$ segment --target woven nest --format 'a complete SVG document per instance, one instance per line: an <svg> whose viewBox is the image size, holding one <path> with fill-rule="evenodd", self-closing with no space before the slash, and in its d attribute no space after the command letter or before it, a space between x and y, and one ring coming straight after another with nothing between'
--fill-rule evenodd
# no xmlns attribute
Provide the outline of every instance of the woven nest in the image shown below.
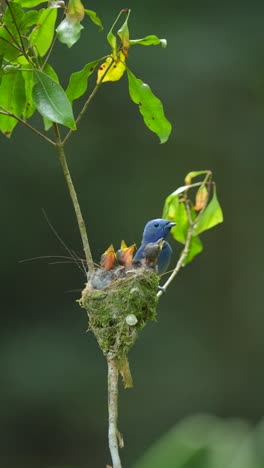
<svg viewBox="0 0 264 468"><path fill-rule="evenodd" d="M157 289L159 281L158 275L152 269L139 268L127 270L120 266L114 277L104 289L94 289L93 285L93 277L91 277L82 293L80 304L87 312L89 320L89 330L93 332L97 340L100 347L105 355L110 355L118 361L119 365L119 369L123 377L126 386L131 386L129 382L129 370L127 358L127 354L134 344L137 338L139 332L148 322L156 319L157 295ZM93 275L99 275L101 270L97 270Z"/></svg>

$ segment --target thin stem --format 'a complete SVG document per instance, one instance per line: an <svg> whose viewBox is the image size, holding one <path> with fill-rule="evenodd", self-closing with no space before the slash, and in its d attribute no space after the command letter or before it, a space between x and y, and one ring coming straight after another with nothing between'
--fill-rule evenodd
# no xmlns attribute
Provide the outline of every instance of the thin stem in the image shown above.
<svg viewBox="0 0 264 468"><path fill-rule="evenodd" d="M18 121L27 127L38 135L44 139L49 143L54 146L55 146L55 142L50 139L34 127L29 124L21 118L5 109L4 107L0 106L0 114L8 116L8 117L16 119Z"/></svg>
<svg viewBox="0 0 264 468"><path fill-rule="evenodd" d="M89 96L83 107L80 112L78 117L76 120L76 125L79 123L86 111L91 102L98 90L101 83L100 83L96 85L92 92ZM73 132L73 130L69 130L63 141L64 146L65 144L71 136Z"/></svg>
<svg viewBox="0 0 264 468"><path fill-rule="evenodd" d="M189 202L186 197L187 191L185 193L185 198L184 202L187 214L189 225L186 239L184 248L180 257L174 269L168 279L158 292L157 295L158 298L162 296L166 291L169 286L175 277L179 272L184 263L185 260L189 252L190 243L192 238L195 226L207 207L208 202L212 183L211 181L212 175L212 171L207 171L207 175L202 183L192 184L192 187L198 185L207 186L208 194L207 201L197 216L194 221L192 219Z"/></svg>
<svg viewBox="0 0 264 468"><path fill-rule="evenodd" d="M63 142L62 142L59 130L57 123L53 123L54 130L56 139L56 147L58 155L66 181L75 212L82 241L86 260L88 267L90 272L94 271L94 266L90 247L87 234L86 228L77 196L68 166L66 159Z"/></svg>
<svg viewBox="0 0 264 468"><path fill-rule="evenodd" d="M102 83L105 76L112 65L114 61L114 59L113 57L111 62L110 60L110 62L104 73L101 77L100 81L98 82L86 101L78 116L76 120L76 126L80 122L87 109ZM65 144L71 136L73 132L73 130L69 130L69 131L66 135L63 141L63 145L65 145Z"/></svg>
<svg viewBox="0 0 264 468"><path fill-rule="evenodd" d="M158 298L162 296L166 291L169 286L175 277L179 272L184 263L185 260L189 252L190 243L191 241L194 229L194 225L191 218L190 207L188 201L186 201L185 204L189 222L189 226L186 239L184 248L178 261L175 267L170 276L163 286L162 285L162 289L158 291L157 296Z"/></svg>
<svg viewBox="0 0 264 468"><path fill-rule="evenodd" d="M119 442L118 444L119 435L117 427L118 413L118 378L119 374L116 362L109 353L107 356L108 368L108 408L109 422L108 431L109 447L112 459L113 468L122 468L121 462L119 454Z"/></svg>
<svg viewBox="0 0 264 468"><path fill-rule="evenodd" d="M54 38L50 48L44 62L42 66L40 68L42 72L47 63L49 59L55 45L57 38L57 33Z"/></svg>

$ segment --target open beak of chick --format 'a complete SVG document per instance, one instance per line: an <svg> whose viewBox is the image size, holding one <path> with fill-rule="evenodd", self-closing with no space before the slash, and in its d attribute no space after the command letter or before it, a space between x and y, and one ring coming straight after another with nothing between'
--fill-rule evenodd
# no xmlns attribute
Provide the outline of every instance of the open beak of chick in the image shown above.
<svg viewBox="0 0 264 468"><path fill-rule="evenodd" d="M128 247L125 242L126 241L122 240L120 249L117 251L116 256L116 257L118 264L123 266L126 268L131 267L134 254L134 253L136 246L136 244L134 244Z"/></svg>
<svg viewBox="0 0 264 468"><path fill-rule="evenodd" d="M115 267L116 263L116 253L115 253L113 245L111 244L106 251L102 254L100 262L101 267L105 269L106 270L111 270Z"/></svg>

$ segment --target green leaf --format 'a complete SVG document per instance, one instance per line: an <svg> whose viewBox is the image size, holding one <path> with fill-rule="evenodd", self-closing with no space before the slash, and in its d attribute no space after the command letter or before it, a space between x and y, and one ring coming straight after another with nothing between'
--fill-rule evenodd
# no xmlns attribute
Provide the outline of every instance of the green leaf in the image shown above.
<svg viewBox="0 0 264 468"><path fill-rule="evenodd" d="M3 64L3 55L0 54L0 86L1 84L2 78L4 73Z"/></svg>
<svg viewBox="0 0 264 468"><path fill-rule="evenodd" d="M15 41L11 37L9 33L5 30L3 26L1 27L0 25L0 54L7 60L5 61L13 62L21 55L21 51L19 49L18 45L16 45Z"/></svg>
<svg viewBox="0 0 264 468"><path fill-rule="evenodd" d="M128 10L126 18L123 24L117 33L121 40L123 49L127 49L127 51L130 45L129 36L128 21L130 14L130 10Z"/></svg>
<svg viewBox="0 0 264 468"><path fill-rule="evenodd" d="M176 223L176 226L171 229L171 233L175 240L185 245L189 224L188 216L186 210L185 204L181 201L179 199L178 195L171 194L166 198L163 211L162 217ZM191 240L189 248L189 252L185 260L184 265L188 263L197 255L203 250L203 246L198 236L193 236ZM196 214L192 208L191 210L191 218L195 220Z"/></svg>
<svg viewBox="0 0 264 468"><path fill-rule="evenodd" d="M10 42L12 41L11 37L4 28L3 26L0 26L0 53L3 57L7 55L7 47L13 54L15 50L15 54L17 55L19 53L17 49L14 48Z"/></svg>
<svg viewBox="0 0 264 468"><path fill-rule="evenodd" d="M46 3L46 0L14 0L12 1L19 4L24 8L31 8L41 4L42 3Z"/></svg>
<svg viewBox="0 0 264 468"><path fill-rule="evenodd" d="M201 233L206 230L210 229L218 224L223 222L223 213L217 197L215 185L214 186L214 191L213 196L207 207L199 219L195 227L194 231L194 235L197 235Z"/></svg>
<svg viewBox="0 0 264 468"><path fill-rule="evenodd" d="M23 34L27 33L29 28L34 25L38 22L39 15L40 15L39 11L33 10L26 12L21 20L19 27L21 34Z"/></svg>
<svg viewBox="0 0 264 468"><path fill-rule="evenodd" d="M189 250L188 254L184 262L184 266L185 265L191 262L195 256L196 256L203 251L203 245L199 237L197 236L192 236L190 243Z"/></svg>
<svg viewBox="0 0 264 468"><path fill-rule="evenodd" d="M45 73L34 70L35 80L35 84L32 91L32 95L33 101L40 114L54 122L60 123L74 130L76 128L71 105L64 91L60 85Z"/></svg>
<svg viewBox="0 0 264 468"><path fill-rule="evenodd" d="M56 72L53 67L49 64L47 63L44 68L43 71L44 73L50 77L57 83L59 83L59 78Z"/></svg>
<svg viewBox="0 0 264 468"><path fill-rule="evenodd" d="M127 69L128 80L129 84L129 93L131 98L134 103L138 104L140 113L142 114L145 123L148 128L155 133L156 133L159 138L161 143L165 143L168 139L171 132L171 124L166 118L164 114L163 107L161 102L152 92L149 86L138 79L135 76L131 71Z"/></svg>
<svg viewBox="0 0 264 468"><path fill-rule="evenodd" d="M121 10L118 15L113 24L107 35L107 40L110 45L112 49L112 52L114 56L114 58L116 58L117 50L117 41L116 36L112 33L113 29L118 21L120 17L124 12L125 11Z"/></svg>
<svg viewBox="0 0 264 468"><path fill-rule="evenodd" d="M86 9L84 10L94 24L98 26L100 31L104 30L103 29L103 26L101 20L97 15L95 11Z"/></svg>
<svg viewBox="0 0 264 468"><path fill-rule="evenodd" d="M28 31L37 21L39 16L39 11L31 11L24 13L20 4L11 2L7 7L5 15L3 19L5 27L3 26L0 27L0 53L3 53L7 61L21 61L23 57L25 63L27 61L22 55L23 51L22 46L26 49L28 45L28 42L24 36Z"/></svg>
<svg viewBox="0 0 264 468"><path fill-rule="evenodd" d="M22 71L22 75L24 79L25 85L26 104L22 114L25 120L29 119L34 113L36 109L36 108L33 102L32 95L32 91L34 84L34 77L33 72L29 71Z"/></svg>
<svg viewBox="0 0 264 468"><path fill-rule="evenodd" d="M22 19L23 19L24 13L20 5L13 3L7 7L3 19L4 26L0 26L0 54L3 54L5 59L8 61L12 61L16 59L21 53L21 42L26 43L24 39L20 38L15 24L19 25Z"/></svg>
<svg viewBox="0 0 264 468"><path fill-rule="evenodd" d="M179 423L149 448L138 462L133 465L133 468L225 468L258 468L262 467L262 461L261 456L256 450L256 439L254 440L253 435L255 431L251 432L247 423L237 419L226 420L210 416L200 415L189 417Z"/></svg>
<svg viewBox="0 0 264 468"><path fill-rule="evenodd" d="M57 83L59 83L59 79L57 74L53 68L48 64L46 64L43 70L43 71ZM51 128L53 123L52 120L48 119L47 117L43 116L43 120L44 126L45 131L47 131Z"/></svg>
<svg viewBox="0 0 264 468"><path fill-rule="evenodd" d="M114 55L115 53L116 55L117 47L117 40L113 33L112 32L112 28L107 35L107 40L111 47Z"/></svg>
<svg viewBox="0 0 264 468"><path fill-rule="evenodd" d="M91 75L101 59L99 59L95 61L87 64L85 66L81 71L72 73L68 86L66 90L66 94L68 98L71 103L80 97L86 92L88 84L88 79L90 75Z"/></svg>
<svg viewBox="0 0 264 468"><path fill-rule="evenodd" d="M26 100L25 91L25 86L24 81L22 75L20 71L15 72L6 74L3 75L2 80L0 87L0 104L3 108L12 113L20 117L24 109ZM11 135L13 130L18 122L16 119L0 114L0 131L8 137L12 136Z"/></svg>
<svg viewBox="0 0 264 468"><path fill-rule="evenodd" d="M55 25L56 20L57 16L57 9L51 8L42 9L39 17L37 26L33 30L29 36L30 43L34 46L34 48L41 57L43 57L49 49L52 43L54 35Z"/></svg>
<svg viewBox="0 0 264 468"><path fill-rule="evenodd" d="M61 43L66 44L69 48L73 46L80 38L80 34L82 29L84 29L82 25L77 21L73 20L66 16L66 17L60 24L56 29L57 35L58 35L58 39Z"/></svg>
<svg viewBox="0 0 264 468"><path fill-rule="evenodd" d="M130 45L138 45L136 44L147 46L160 44L163 48L166 48L167 44L167 43L166 39L161 39L154 35L150 35L140 39L130 40Z"/></svg>
<svg viewBox="0 0 264 468"><path fill-rule="evenodd" d="M177 206L174 218L174 223L175 221L176 225L173 229L172 234L174 238L178 241L182 243L185 243L189 224L188 217L185 206L183 202L178 202L178 206Z"/></svg>
<svg viewBox="0 0 264 468"><path fill-rule="evenodd" d="M188 226L188 218L185 207L184 203L180 202L178 196L171 195L166 198L164 206L163 211L162 217L176 223L176 226L172 228L171 232L173 236L178 242L185 243L187 234Z"/></svg>
<svg viewBox="0 0 264 468"><path fill-rule="evenodd" d="M6 9L3 21L5 25L14 36L19 40L19 36L16 25L19 27L22 19L23 19L24 15L23 9L22 9L21 5L11 2L13 3L9 3Z"/></svg>

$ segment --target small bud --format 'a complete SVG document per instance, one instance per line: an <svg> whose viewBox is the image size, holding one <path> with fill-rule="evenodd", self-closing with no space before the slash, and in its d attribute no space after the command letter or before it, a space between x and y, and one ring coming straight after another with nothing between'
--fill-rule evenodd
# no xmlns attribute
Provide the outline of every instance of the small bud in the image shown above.
<svg viewBox="0 0 264 468"><path fill-rule="evenodd" d="M125 318L127 324L131 326L137 325L135 324L138 322L137 318L134 314L130 314L126 316L126 320Z"/></svg>

